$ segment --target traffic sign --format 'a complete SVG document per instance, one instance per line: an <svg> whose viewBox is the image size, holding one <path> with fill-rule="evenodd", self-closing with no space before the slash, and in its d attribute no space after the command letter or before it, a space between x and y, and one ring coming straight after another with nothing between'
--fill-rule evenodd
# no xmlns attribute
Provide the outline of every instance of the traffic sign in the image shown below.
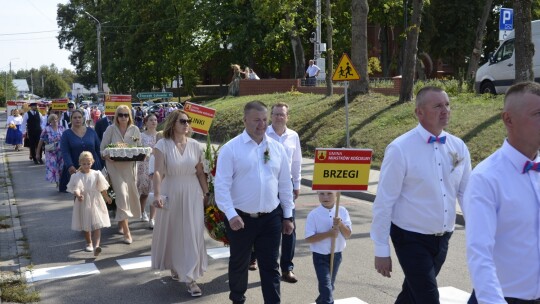
<svg viewBox="0 0 540 304"><path fill-rule="evenodd" d="M316 157L314 163L312 190L323 190L338 191L342 190L351 191L364 191L368 189L369 177L372 155L372 149L349 149L317 148L315 152Z"/></svg>
<svg viewBox="0 0 540 304"><path fill-rule="evenodd" d="M513 30L513 9L506 8L502 8L500 9L499 30L504 31L509 31Z"/></svg>
<svg viewBox="0 0 540 304"><path fill-rule="evenodd" d="M184 110L189 116L192 120L191 127L193 131L200 134L207 135L213 119L215 115L216 110L211 108L192 103L186 102L184 106Z"/></svg>
<svg viewBox="0 0 540 304"><path fill-rule="evenodd" d="M173 97L173 93L171 92L141 92L136 95L139 99L144 99L163 98L171 98Z"/></svg>
<svg viewBox="0 0 540 304"><path fill-rule="evenodd" d="M344 53L342 56L336 69L334 72L332 79L334 81L343 81L356 80L360 80L360 76L354 67L350 59L347 54Z"/></svg>

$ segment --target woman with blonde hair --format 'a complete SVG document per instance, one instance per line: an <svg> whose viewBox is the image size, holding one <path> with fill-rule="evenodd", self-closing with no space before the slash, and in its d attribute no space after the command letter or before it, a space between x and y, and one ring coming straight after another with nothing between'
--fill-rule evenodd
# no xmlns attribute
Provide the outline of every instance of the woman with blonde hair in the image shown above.
<svg viewBox="0 0 540 304"><path fill-rule="evenodd" d="M115 219L118 221L119 233L124 235L123 242L126 244L131 244L133 239L129 229L128 219L132 217L139 218L141 214L141 210L139 202L139 193L137 189L136 178L136 161L115 161L111 159L109 154L105 150L109 144L114 144L139 145L141 138L141 134L139 128L133 124L133 120L130 108L125 105L121 105L116 108L112 126L111 124L104 133L100 148L102 157L106 160L106 167L115 195L115 202L117 207Z"/></svg>
<svg viewBox="0 0 540 304"><path fill-rule="evenodd" d="M231 83L229 85L229 95L234 96L238 96L239 92L239 83L241 78L241 74L243 74L243 72L238 64L233 64L232 63L231 68L233 71L233 75Z"/></svg>
<svg viewBox="0 0 540 304"><path fill-rule="evenodd" d="M153 178L154 196L153 204L157 209L151 249L151 268L162 270L169 269L173 280L177 280L186 283L188 291L193 297L201 296L202 292L196 282L207 269L207 257L204 238L204 204L209 196L207 180L203 170L203 163L204 154L202 148L197 141L189 137L191 119L183 110L174 110L166 119L162 138L154 145L155 169Z"/></svg>

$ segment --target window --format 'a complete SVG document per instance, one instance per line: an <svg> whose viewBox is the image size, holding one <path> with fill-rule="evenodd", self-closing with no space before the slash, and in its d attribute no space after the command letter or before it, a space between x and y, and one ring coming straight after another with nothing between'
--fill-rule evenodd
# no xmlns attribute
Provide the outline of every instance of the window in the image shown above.
<svg viewBox="0 0 540 304"><path fill-rule="evenodd" d="M508 59L512 57L514 49L514 39L513 39L506 41L497 51L497 52L494 57L495 61L496 62L503 61Z"/></svg>

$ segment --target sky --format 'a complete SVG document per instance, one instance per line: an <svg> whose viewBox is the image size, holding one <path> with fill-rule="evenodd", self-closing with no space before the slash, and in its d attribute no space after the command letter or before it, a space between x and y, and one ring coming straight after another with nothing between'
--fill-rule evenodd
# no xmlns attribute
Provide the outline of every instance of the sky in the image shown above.
<svg viewBox="0 0 540 304"><path fill-rule="evenodd" d="M59 29L56 20L57 3L61 3L65 4L69 0L0 0L0 71L4 72L9 71L10 61L12 71L35 68L38 69L43 65L50 66L53 62L60 71L64 68L74 70L69 60L70 52L59 48L57 37Z"/></svg>

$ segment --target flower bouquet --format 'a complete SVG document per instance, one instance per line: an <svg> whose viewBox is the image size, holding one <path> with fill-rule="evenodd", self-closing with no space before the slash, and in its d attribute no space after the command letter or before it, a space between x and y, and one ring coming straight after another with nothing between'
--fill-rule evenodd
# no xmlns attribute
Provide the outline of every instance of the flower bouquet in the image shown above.
<svg viewBox="0 0 540 304"><path fill-rule="evenodd" d="M221 242L225 245L230 244L227 236L225 224L224 222L226 218L224 213L218 208L215 201L214 186L214 180L216 172L216 168L218 153L221 146L217 147L212 146L209 135L207 141L207 145L205 150L204 170L207 176L210 195L208 199L208 204L205 208L204 216L205 226L211 238L217 241Z"/></svg>
<svg viewBox="0 0 540 304"><path fill-rule="evenodd" d="M14 123L10 123L8 126L9 129L16 129L16 125Z"/></svg>
<svg viewBox="0 0 540 304"><path fill-rule="evenodd" d="M108 147L104 150L104 154L109 155L112 160L119 161L144 161L145 158L151 154L152 148L148 147L144 147L132 146L125 143L119 142L120 143L106 145Z"/></svg>

